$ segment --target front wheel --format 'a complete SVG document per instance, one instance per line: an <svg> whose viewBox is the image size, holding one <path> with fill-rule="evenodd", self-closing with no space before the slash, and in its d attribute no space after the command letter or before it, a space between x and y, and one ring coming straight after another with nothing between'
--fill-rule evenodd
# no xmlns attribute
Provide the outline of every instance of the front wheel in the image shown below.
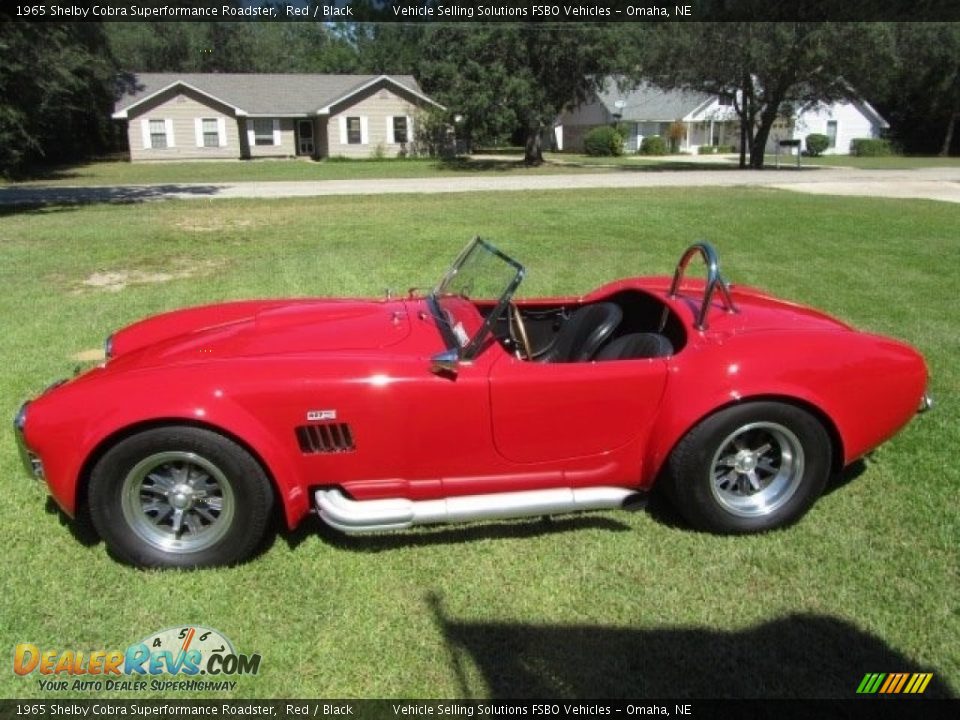
<svg viewBox="0 0 960 720"><path fill-rule="evenodd" d="M668 461L665 480L668 493L677 509L695 527L712 532L739 533L769 530L790 524L803 515L821 494L828 478L831 464L831 441L821 422L808 412L796 406L773 402L755 402L722 410L704 420L690 431L675 447Z"/></svg>
<svg viewBox="0 0 960 720"><path fill-rule="evenodd" d="M251 554L266 532L272 504L272 489L260 464L236 443L216 433L194 427L169 427L148 430L124 439L108 451L92 469L89 487L90 513L95 527L114 555L131 564L146 567L197 567L226 565L239 562Z"/></svg>

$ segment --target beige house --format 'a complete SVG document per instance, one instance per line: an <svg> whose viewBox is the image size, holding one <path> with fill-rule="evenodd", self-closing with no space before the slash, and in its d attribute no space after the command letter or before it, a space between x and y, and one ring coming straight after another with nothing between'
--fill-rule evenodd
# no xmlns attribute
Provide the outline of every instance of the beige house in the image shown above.
<svg viewBox="0 0 960 720"><path fill-rule="evenodd" d="M113 119L126 121L131 161L309 156L314 158L337 157L365 158L375 156L393 157L413 152L416 137L415 116L419 109L442 107L422 92L413 76L371 75L142 73L132 75L132 90L116 101Z"/></svg>

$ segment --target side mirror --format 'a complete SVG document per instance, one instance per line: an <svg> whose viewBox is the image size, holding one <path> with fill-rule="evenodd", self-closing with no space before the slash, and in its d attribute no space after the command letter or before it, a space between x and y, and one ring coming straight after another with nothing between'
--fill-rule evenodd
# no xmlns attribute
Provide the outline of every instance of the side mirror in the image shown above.
<svg viewBox="0 0 960 720"><path fill-rule="evenodd" d="M450 349L434 355L431 359L431 372L440 375L450 376L454 378L458 375L460 359L458 349Z"/></svg>

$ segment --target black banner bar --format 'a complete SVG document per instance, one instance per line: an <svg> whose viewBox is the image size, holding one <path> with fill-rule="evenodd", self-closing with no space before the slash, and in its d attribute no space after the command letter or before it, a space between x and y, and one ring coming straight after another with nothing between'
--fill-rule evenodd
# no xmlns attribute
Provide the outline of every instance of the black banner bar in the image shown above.
<svg viewBox="0 0 960 720"><path fill-rule="evenodd" d="M103 700L81 699L45 700L0 700L0 719L133 717L158 719L212 717L297 719L302 718L358 718L362 720L445 718L636 718L665 717L702 720L706 718L769 718L773 720L789 720L793 718L839 718L879 720L886 718L935 720L958 717L960 700L926 700L922 698L870 698L849 700L575 700L276 700Z"/></svg>
<svg viewBox="0 0 960 720"><path fill-rule="evenodd" d="M213 22L262 21L293 22L401 22L405 23L464 22L555 22L774 21L960 21L960 4L955 0L728 0L672 0L660 2L647 0L539 0L386 0L171 0L30 0L7 3L2 13L15 20L30 21Z"/></svg>

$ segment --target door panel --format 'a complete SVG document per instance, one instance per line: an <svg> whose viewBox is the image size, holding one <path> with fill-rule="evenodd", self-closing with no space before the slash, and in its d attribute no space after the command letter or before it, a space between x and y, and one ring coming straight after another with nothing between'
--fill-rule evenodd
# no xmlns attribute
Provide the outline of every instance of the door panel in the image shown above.
<svg viewBox="0 0 960 720"><path fill-rule="evenodd" d="M509 461L527 463L557 460L601 454L626 445L651 424L659 406L666 380L666 362L661 359L648 359L602 362L544 364L519 360L511 356L505 356L490 369L490 388L494 442L498 452Z"/></svg>

